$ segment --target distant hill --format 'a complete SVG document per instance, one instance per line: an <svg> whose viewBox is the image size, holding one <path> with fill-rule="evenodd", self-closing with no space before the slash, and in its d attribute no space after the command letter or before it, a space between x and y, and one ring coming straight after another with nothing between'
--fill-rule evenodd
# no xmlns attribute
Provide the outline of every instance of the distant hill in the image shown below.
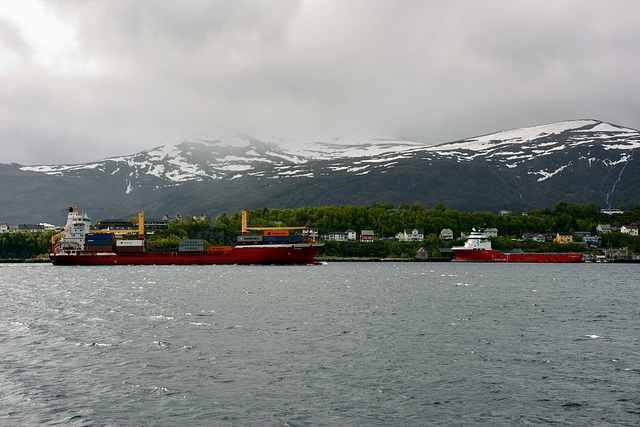
<svg viewBox="0 0 640 427"><path fill-rule="evenodd" d="M76 165L23 166L16 164L0 164L0 222L48 222L61 225L66 217L60 211L76 201L95 219L131 216L144 209L149 219L167 214L218 214L265 207L280 208L349 204L371 205L377 202L419 202L428 207L440 202L449 208L466 211L537 208L556 205L559 201L596 204L605 207L629 206L640 201L640 153L634 153L640 145L640 132L595 120L575 120L511 130L435 145L413 141L364 139L317 141L298 141L282 139L259 140L248 135L237 135L221 139L188 141L155 147L136 154Z"/></svg>

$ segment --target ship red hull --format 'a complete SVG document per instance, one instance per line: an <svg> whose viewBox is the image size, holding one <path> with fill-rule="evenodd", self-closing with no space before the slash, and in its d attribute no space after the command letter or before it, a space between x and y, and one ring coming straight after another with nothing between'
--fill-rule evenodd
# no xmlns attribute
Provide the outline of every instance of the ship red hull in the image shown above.
<svg viewBox="0 0 640 427"><path fill-rule="evenodd" d="M322 244L303 243L301 244L242 245L231 247L213 247L211 251L201 252L153 252L131 253L77 253L73 254L51 253L50 258L54 265L222 265L245 264L314 264L314 258L318 251L322 248Z"/></svg>
<svg viewBox="0 0 640 427"><path fill-rule="evenodd" d="M580 262L582 259L582 255L578 253L502 253L498 250L458 249L454 248L453 251L457 258L453 261L486 262L574 262Z"/></svg>

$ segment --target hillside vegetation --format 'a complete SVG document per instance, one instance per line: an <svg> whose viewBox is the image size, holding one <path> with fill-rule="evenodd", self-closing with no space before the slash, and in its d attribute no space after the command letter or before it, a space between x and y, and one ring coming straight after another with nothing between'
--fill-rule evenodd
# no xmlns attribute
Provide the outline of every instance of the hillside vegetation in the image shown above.
<svg viewBox="0 0 640 427"><path fill-rule="evenodd" d="M636 204L623 214L611 215L602 214L599 207L592 204L575 204L560 202L552 209L547 207L526 213L518 212L507 215L496 215L489 212L477 212L471 213L448 209L440 203L431 208L427 208L420 204L400 203L397 207L391 203L379 203L372 206L347 206L305 207L297 209L257 209L248 212L249 225L253 227L287 226L294 227L315 227L321 232L353 230L373 230L378 240L372 243L348 242L328 242L320 255L371 257L413 257L419 248L423 247L432 255L438 255L438 248L461 244L461 241L446 242L439 239L440 230L449 227L457 237L463 232L486 227L497 228L501 237L492 240L494 247L500 249L519 247L528 251L580 251L587 250L581 245L563 245L552 243L519 242L515 240L526 233L574 233L579 231L595 233L598 224L627 225L640 222L640 204ZM184 221L173 221L167 230L156 230L155 234L147 236L150 249L177 247L179 238L204 239L211 244L231 245L241 230L241 213L235 213L231 216L221 215L214 220L207 216L187 216ZM13 232L0 234L0 258L32 258L45 255L50 248L51 233L25 233ZM627 247L640 254L640 238L617 232L603 234L603 247ZM396 233L413 228L423 229L425 233L425 242L403 243L392 240Z"/></svg>
<svg viewBox="0 0 640 427"><path fill-rule="evenodd" d="M598 224L607 223L631 224L640 221L640 204L636 204L632 210L618 215L608 215L600 213L600 208L590 204L583 205L560 202L554 209L546 208L523 213L504 215L496 215L490 212L478 212L470 213L447 209L440 203L429 209L420 204L401 203L397 208L391 203L368 206L351 206L305 207L297 209L259 209L248 212L249 224L256 227L273 225L274 222L280 222L284 225L316 227L322 231L339 231L351 228L357 231L364 229L373 229L377 237L390 237L407 228L422 228L426 234L439 234L443 228L450 228L455 235L473 228L493 227L498 229L500 235L513 235L518 236L529 232L534 233L551 232L572 233L578 231L595 232ZM240 215L236 213L230 218L223 216L217 217L216 226L220 228L240 229Z"/></svg>
<svg viewBox="0 0 640 427"><path fill-rule="evenodd" d="M259 209L248 212L249 223L253 226L271 226L276 223L286 226L298 226L317 227L321 232L355 230L359 233L363 229L372 229L378 239L392 238L404 229L419 228L425 231L425 242L403 243L395 241L382 241L375 244L354 242L350 243L329 242L321 254L341 256L413 256L421 246L437 257L437 248L461 244L460 241L446 242L439 239L440 230L450 228L457 237L463 232L489 227L497 228L501 237L492 240L495 249L509 249L519 247L528 251L546 251L561 252L586 250L582 245L564 245L553 243L519 242L515 240L526 233L562 233L589 232L595 235L597 224L610 224L627 225L640 222L640 204L636 204L623 214L609 215L601 213L600 208L592 204L576 204L560 202L552 209L547 207L526 213L518 212L507 215L498 215L488 212L478 212L470 213L447 209L440 203L429 209L420 204L401 203L397 208L390 203L367 206L351 206L305 207L297 209ZM640 238L616 232L603 235L603 247L628 247L640 254ZM232 217L220 216L216 219L216 227L237 232L240 228L240 215L235 213ZM575 240L579 242L581 238L576 235Z"/></svg>

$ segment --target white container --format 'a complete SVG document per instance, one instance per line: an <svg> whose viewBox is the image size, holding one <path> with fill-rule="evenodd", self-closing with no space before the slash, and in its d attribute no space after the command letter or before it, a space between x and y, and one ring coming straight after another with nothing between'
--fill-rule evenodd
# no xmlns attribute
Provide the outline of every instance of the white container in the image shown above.
<svg viewBox="0 0 640 427"><path fill-rule="evenodd" d="M179 252L203 252L206 250L205 249L204 245L181 245L177 248Z"/></svg>
<svg viewBox="0 0 640 427"><path fill-rule="evenodd" d="M144 247L145 245L145 241L143 240L116 240L116 246L123 247Z"/></svg>

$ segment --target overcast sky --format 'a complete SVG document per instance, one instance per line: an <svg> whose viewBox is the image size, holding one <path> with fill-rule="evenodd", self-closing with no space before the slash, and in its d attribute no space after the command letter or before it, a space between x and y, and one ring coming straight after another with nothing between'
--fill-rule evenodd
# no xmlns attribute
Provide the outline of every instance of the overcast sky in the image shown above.
<svg viewBox="0 0 640 427"><path fill-rule="evenodd" d="M133 153L161 144L193 138L210 138L240 131L259 137L401 137L435 144L502 130L570 119L593 118L640 130L640 0L533 0L459 1L395 0L223 0L0 0L0 163L43 164L84 162Z"/></svg>

